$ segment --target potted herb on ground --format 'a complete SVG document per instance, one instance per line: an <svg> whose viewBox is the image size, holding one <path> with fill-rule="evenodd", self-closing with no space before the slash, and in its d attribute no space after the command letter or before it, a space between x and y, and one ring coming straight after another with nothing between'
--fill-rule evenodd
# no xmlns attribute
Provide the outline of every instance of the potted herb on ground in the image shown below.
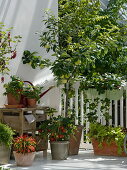
<svg viewBox="0 0 127 170"><path fill-rule="evenodd" d="M51 148L52 159L58 160L62 160L67 159L68 155L69 143L70 135L74 134L76 127L73 123L73 121L72 117L63 117L59 115L59 116L56 117L52 116L51 115L50 119L43 121L39 128L39 133L43 139L44 138L45 138L50 140L50 144Z"/></svg>
<svg viewBox="0 0 127 170"><path fill-rule="evenodd" d="M8 105L13 105L20 106L21 95L23 91L23 87L24 83L19 77L15 76L11 76L10 79L11 77L11 81L5 84L4 85L5 91L4 95L7 95Z"/></svg>
<svg viewBox="0 0 127 170"><path fill-rule="evenodd" d="M0 123L0 164L7 164L9 162L10 158L10 154L12 142L14 133L12 129L8 126L4 124Z"/></svg>
<svg viewBox="0 0 127 170"><path fill-rule="evenodd" d="M18 166L31 166L33 162L35 156L35 152L36 142L34 138L33 137L29 137L25 135L23 136L21 136L14 139L14 150L16 151L13 151L17 167Z"/></svg>

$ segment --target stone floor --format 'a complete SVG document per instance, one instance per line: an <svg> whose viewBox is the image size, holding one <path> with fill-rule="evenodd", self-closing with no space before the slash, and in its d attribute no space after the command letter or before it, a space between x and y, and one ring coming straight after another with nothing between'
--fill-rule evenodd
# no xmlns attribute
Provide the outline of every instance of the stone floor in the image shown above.
<svg viewBox="0 0 127 170"><path fill-rule="evenodd" d="M67 160L52 160L50 151L49 149L47 159L44 159L41 152L36 153L35 161L31 167L17 167L15 164L14 160L12 160L11 159L10 164L6 165L6 167L9 167L14 170L73 170L71 169L76 170L127 170L127 157L118 157L100 156L96 156L94 155L92 150L80 150L79 155L73 156L69 156Z"/></svg>

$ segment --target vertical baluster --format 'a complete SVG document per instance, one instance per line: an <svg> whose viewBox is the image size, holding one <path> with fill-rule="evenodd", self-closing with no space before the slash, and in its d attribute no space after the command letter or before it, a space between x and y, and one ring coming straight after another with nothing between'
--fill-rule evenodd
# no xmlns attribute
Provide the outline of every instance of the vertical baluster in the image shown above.
<svg viewBox="0 0 127 170"><path fill-rule="evenodd" d="M120 126L124 127L123 126L123 96L120 100Z"/></svg>
<svg viewBox="0 0 127 170"><path fill-rule="evenodd" d="M78 94L79 82L76 82L74 86L75 90L75 109L76 117L75 124L78 125Z"/></svg>
<svg viewBox="0 0 127 170"><path fill-rule="evenodd" d="M88 133L89 129L89 123L87 117L86 119L86 135ZM89 102L87 102L86 105L86 114L90 113L89 112ZM89 144L89 142L88 141L86 136L86 141L87 139L86 143Z"/></svg>
<svg viewBox="0 0 127 170"><path fill-rule="evenodd" d="M97 111L97 115L98 117L97 122L99 122L100 124L101 120L101 109L100 111L101 107L101 102L99 100Z"/></svg>
<svg viewBox="0 0 127 170"><path fill-rule="evenodd" d="M71 113L72 115L73 105L73 98L70 98L70 105Z"/></svg>
<svg viewBox="0 0 127 170"><path fill-rule="evenodd" d="M83 91L81 91L81 101L80 105L81 109L81 124L83 127L84 123L84 100ZM82 130L81 144L83 147L84 141L84 130Z"/></svg>
<svg viewBox="0 0 127 170"><path fill-rule="evenodd" d="M66 96L65 92L63 96L64 104L64 109L63 113L64 115L62 116L65 116L66 108L65 110L66 104Z"/></svg>
<svg viewBox="0 0 127 170"><path fill-rule="evenodd" d="M59 109L59 113L61 116L62 112L62 90L60 86L59 88L59 92L60 98Z"/></svg>
<svg viewBox="0 0 127 170"><path fill-rule="evenodd" d="M118 101L117 100L113 101L115 102L115 126L118 126Z"/></svg>
<svg viewBox="0 0 127 170"><path fill-rule="evenodd" d="M83 90L81 93L81 104L80 102L81 106L81 125L84 125L84 101Z"/></svg>
<svg viewBox="0 0 127 170"><path fill-rule="evenodd" d="M127 127L127 88L126 90L126 129Z"/></svg>
<svg viewBox="0 0 127 170"><path fill-rule="evenodd" d="M111 117L111 119L109 121L109 125L112 125L112 100L110 100L110 103L109 114Z"/></svg>

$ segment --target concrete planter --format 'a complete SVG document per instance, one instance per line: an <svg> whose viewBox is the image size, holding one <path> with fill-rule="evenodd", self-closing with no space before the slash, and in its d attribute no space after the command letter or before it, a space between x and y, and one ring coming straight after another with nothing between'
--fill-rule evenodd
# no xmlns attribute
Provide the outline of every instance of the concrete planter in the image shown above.
<svg viewBox="0 0 127 170"><path fill-rule="evenodd" d="M68 156L69 142L70 141L52 141L54 142L50 142L51 150L52 159L55 160L66 160Z"/></svg>
<svg viewBox="0 0 127 170"><path fill-rule="evenodd" d="M32 152L24 154L20 153L16 153L16 151L13 151L14 156L16 163L17 166L22 166L23 167L27 166L31 166L33 162L35 156L35 152Z"/></svg>
<svg viewBox="0 0 127 170"><path fill-rule="evenodd" d="M10 148L9 148L3 144L0 144L0 164L8 164L10 159Z"/></svg>

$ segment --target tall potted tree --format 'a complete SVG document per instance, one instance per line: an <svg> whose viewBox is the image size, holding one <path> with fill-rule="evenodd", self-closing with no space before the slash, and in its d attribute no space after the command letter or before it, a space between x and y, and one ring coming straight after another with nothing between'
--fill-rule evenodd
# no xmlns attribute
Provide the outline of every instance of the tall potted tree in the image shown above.
<svg viewBox="0 0 127 170"><path fill-rule="evenodd" d="M47 28L40 33L40 46L46 49L47 52L53 50L54 54L52 55L56 57L55 61L50 63L51 69L53 73L59 84L65 84L66 102L65 110L66 117L68 114L68 102L69 96L68 94L71 86L75 81L83 79L88 76L92 78L95 72L101 75L105 73L112 73L120 75L120 76L125 75L127 68L125 53L126 53L126 43L125 39L126 29L126 25L117 22L113 15L111 16L111 8L110 4L106 10L102 10L100 0L87 0L89 1L79 0L81 1L75 0L71 1L67 0L59 0L59 13L58 11L59 18L57 18L51 14L47 13L47 19L42 20L46 27ZM112 0L108 3L111 4ZM31 62L27 60L29 64ZM123 67L125 70L124 72Z"/></svg>

